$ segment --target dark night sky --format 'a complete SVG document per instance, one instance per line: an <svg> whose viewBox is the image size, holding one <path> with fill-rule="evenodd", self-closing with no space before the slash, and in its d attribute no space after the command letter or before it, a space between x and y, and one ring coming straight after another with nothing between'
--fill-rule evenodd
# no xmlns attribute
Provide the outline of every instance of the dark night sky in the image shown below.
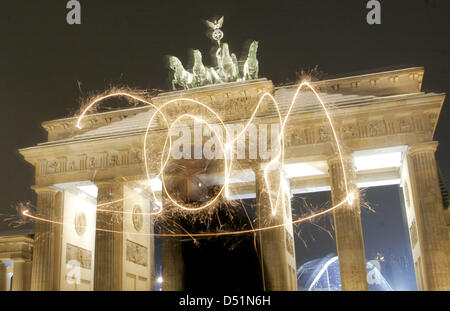
<svg viewBox="0 0 450 311"><path fill-rule="evenodd" d="M17 149L34 145L45 140L45 131L39 127L42 121L70 116L79 106L79 98L93 92L101 92L113 85L126 85L139 88L156 88L167 89L167 70L164 64L164 56L168 54L177 55L185 64L188 48L199 48L205 55L213 44L204 34L207 27L200 20L224 15L224 41L228 42L232 51L240 54L247 39L259 40L260 75L279 83L295 80L295 72L318 65L329 77L362 71L374 71L392 66L425 66L423 90L449 93L449 41L450 1L382 1L382 25L367 25L365 1L312 1L182 1L116 1L82 0L82 25L66 25L66 0L50 1L2 0L0 14L0 93L2 148L0 163L3 176L1 180L0 213L9 213L11 203L35 199L29 187L33 182L33 169L18 154ZM450 164L447 160L450 153L450 124L445 121L450 115L447 99L440 117L435 137L440 143L437 156L448 185L450 182ZM5 230L5 226L0 223L0 231ZM77 80L82 84L80 93ZM206 65L209 57L204 56Z"/></svg>

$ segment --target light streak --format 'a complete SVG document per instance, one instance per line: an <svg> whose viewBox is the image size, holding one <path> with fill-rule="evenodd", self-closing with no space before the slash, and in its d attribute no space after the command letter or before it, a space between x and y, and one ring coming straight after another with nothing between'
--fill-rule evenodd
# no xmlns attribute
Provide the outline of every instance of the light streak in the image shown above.
<svg viewBox="0 0 450 311"><path fill-rule="evenodd" d="M308 289L308 291L312 291L311 290L318 281L322 275L328 268L331 264L337 260L339 258L336 256L330 259L325 263L317 274L313 281L311 283Z"/></svg>
<svg viewBox="0 0 450 311"><path fill-rule="evenodd" d="M231 175L233 163L232 159L233 145L247 130L254 120L263 101L267 96L275 106L281 127L278 142L280 147L278 153L264 166L264 178L265 188L268 193L269 203L272 216L276 215L278 207L283 205L287 189L283 188L282 178L284 178L282 169L284 162L284 140L286 124L293 108L303 87L310 89L318 100L325 114L333 134L334 142L336 146L341 164L346 197L342 201L326 210L292 221L293 225L326 214L347 203L351 205L354 200L354 194L349 192L346 172L340 143L331 117L322 99L310 83L305 81L300 83L297 88L284 118L281 113L279 106L272 94L267 92L262 95L243 129L229 141L230 134L224 122L217 112L207 105L194 99L188 98L178 98L167 101L158 107L148 100L140 96L122 91L115 92L98 97L88 104L77 119L76 128L82 129L81 123L88 111L106 99L116 97L126 97L151 106L154 110L148 122L143 141L143 150L145 173L147 177L148 185L153 201L158 201L156 194L150 181L155 178L160 178L163 185L162 190L171 204L185 211L198 211L213 206L220 198L223 192L228 198L229 190L229 180ZM165 184L164 171L169 161L172 145L171 130L182 118L188 118L206 125L213 132L216 137L220 137L212 126L200 116L189 114L183 114L179 116L170 124L162 110L167 106L181 102L187 102L205 108L214 118L226 132L227 142L220 141L220 146L224 156L224 183L219 192L205 204L197 207L186 206L176 201L167 190ZM148 163L154 160L147 155L147 141L151 126L159 113L167 126L167 135L164 143L160 160L161 165L159 171L156 175L151 175ZM243 234L273 229L284 226L284 224L238 231L193 234L172 234L132 233L157 236L181 236L197 237ZM107 202L97 204L96 212L109 213L132 213L119 210L102 209L98 207L110 205L124 200L139 194L138 190L129 196ZM276 199L273 198L269 173L273 169L278 170L280 175L278 188L276 192ZM32 215L26 210L23 215L38 221L45 221L60 224L65 224ZM163 213L163 205L156 212L140 213L144 215L155 215ZM95 229L99 231L122 233L124 231L115 231L99 228Z"/></svg>
<svg viewBox="0 0 450 311"><path fill-rule="evenodd" d="M224 232L196 233L187 234L167 233L142 233L122 231L116 230L112 230L100 228L96 228L96 231L121 234L129 234L149 236L162 237L210 237L217 236L238 235L254 233L269 230L280 228L285 226L285 222L281 224L245 230ZM292 224L298 224L326 214L342 206L348 202L347 198L336 205L330 208L325 210L303 218L292 221ZM30 214L28 210L26 210L21 213L25 216L34 220L39 221L60 225L67 226L71 226L74 224L56 221L41 217L36 216Z"/></svg>
<svg viewBox="0 0 450 311"><path fill-rule="evenodd" d="M227 185L225 184L223 185L218 193L214 198L207 203L199 207L194 208L185 206L177 202L172 198L167 190L166 190L164 174L164 168L168 161L166 161L160 172L163 185L163 191L165 191L168 199L176 206L184 210L197 211L209 207L217 201ZM214 133L218 138L219 136L215 129L211 127L208 123L201 118L190 114L183 114L176 119L172 124L168 131L170 137L170 132L174 125L180 120L185 117L189 117L201 123L205 123ZM225 172L228 172L227 167L227 152L225 152L223 144L219 144L221 148L224 153ZM226 179L230 178L227 174ZM164 155L164 150L163 153Z"/></svg>

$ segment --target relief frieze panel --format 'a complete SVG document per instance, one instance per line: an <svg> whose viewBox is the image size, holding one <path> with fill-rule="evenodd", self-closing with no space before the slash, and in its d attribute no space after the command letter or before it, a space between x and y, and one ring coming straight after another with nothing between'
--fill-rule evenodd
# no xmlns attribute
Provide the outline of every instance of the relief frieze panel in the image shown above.
<svg viewBox="0 0 450 311"><path fill-rule="evenodd" d="M110 167L120 166L119 154L115 153L109 153L107 157L107 166Z"/></svg>
<svg viewBox="0 0 450 311"><path fill-rule="evenodd" d="M127 239L126 242L126 260L136 264L139 265L146 267L148 263L148 254L147 247L144 246Z"/></svg>
<svg viewBox="0 0 450 311"><path fill-rule="evenodd" d="M346 139L348 139L360 137L358 126L356 123L352 123L354 124L347 124L341 127L341 138Z"/></svg>
<svg viewBox="0 0 450 311"><path fill-rule="evenodd" d="M396 133L407 133L412 131L414 127L414 125L411 117L403 117L401 118L396 120L395 125L396 123Z"/></svg>
<svg viewBox="0 0 450 311"><path fill-rule="evenodd" d="M336 121L335 127L340 138L344 140L375 137L405 133L412 133L414 132L423 133L431 130L435 123L435 114L422 115L402 117L397 119L392 119L388 118L375 120L370 120L363 122L360 121L350 122L340 125ZM287 146L298 146L317 143L322 143L332 141L332 132L330 126L321 123L313 128L308 127L294 126L288 127L287 132Z"/></svg>
<svg viewBox="0 0 450 311"><path fill-rule="evenodd" d="M128 164L133 164L142 163L143 161L143 154L141 149L131 149L133 150L129 150L127 160L128 160Z"/></svg>
<svg viewBox="0 0 450 311"><path fill-rule="evenodd" d="M62 157L58 158L41 159L37 161L37 168L36 175L40 176L67 172L71 172L109 168L120 166L140 164L143 163L143 154L142 149L136 148L134 149L87 154L83 154L75 156ZM155 156L155 152L149 153L147 154L149 155Z"/></svg>
<svg viewBox="0 0 450 311"><path fill-rule="evenodd" d="M70 158L67 163L67 171L70 172L79 170L80 165L79 161L78 161L74 158Z"/></svg>
<svg viewBox="0 0 450 311"><path fill-rule="evenodd" d="M370 137L383 136L387 134L387 130L386 123L384 120L377 120L375 121L369 121L369 123L365 126L363 127L366 129L367 137Z"/></svg>
<svg viewBox="0 0 450 311"><path fill-rule="evenodd" d="M92 261L92 251L83 248L78 246L67 243L66 246L66 263L70 263L74 261L78 262L81 268L86 269L91 269L92 264L91 259Z"/></svg>
<svg viewBox="0 0 450 311"><path fill-rule="evenodd" d="M319 126L317 129L317 135L316 133L317 142L321 142L319 143L325 142L329 142L331 139L331 132L332 132L329 126Z"/></svg>
<svg viewBox="0 0 450 311"><path fill-rule="evenodd" d="M49 161L47 161L47 167L46 172L49 174L55 173L59 173L60 171L60 164L58 160L57 159L53 159Z"/></svg>
<svg viewBox="0 0 450 311"><path fill-rule="evenodd" d="M385 116L384 118L370 119L366 120L356 119L352 122L339 123L337 120L334 124L340 139L347 140L367 138L407 133L428 133L432 131L437 121L438 114L433 111L407 116L403 115L397 118L393 115ZM132 147L129 149L73 155L68 155L65 157L41 159L37 160L36 175L40 176L70 172L110 168L122 166L143 164L144 156L142 147ZM308 123L307 125L291 125L286 128L286 142L287 146L300 146L313 144L326 143L333 141L333 134L330 126L322 121L315 124ZM164 145L166 134L155 133L148 137L147 156L153 166L153 159L158 158L162 155L162 146Z"/></svg>

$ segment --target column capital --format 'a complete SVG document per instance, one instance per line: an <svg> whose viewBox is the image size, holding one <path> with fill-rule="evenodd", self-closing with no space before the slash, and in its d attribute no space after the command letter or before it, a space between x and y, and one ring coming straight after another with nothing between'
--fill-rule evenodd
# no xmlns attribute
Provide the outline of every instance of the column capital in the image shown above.
<svg viewBox="0 0 450 311"><path fill-rule="evenodd" d="M112 179L104 179L92 181L96 186L106 185L117 184L117 185L122 184L127 181L123 180L119 180L115 178L110 178Z"/></svg>
<svg viewBox="0 0 450 311"><path fill-rule="evenodd" d="M249 167L255 174L263 169L262 168L262 167L264 163L263 161L253 161L249 163Z"/></svg>
<svg viewBox="0 0 450 311"><path fill-rule="evenodd" d="M126 176L121 176L117 178L111 179L109 179L113 182L121 183L125 183L129 182L138 181L147 180L148 178L146 174L142 174L138 175ZM108 180L104 181L107 182L108 182Z"/></svg>
<svg viewBox="0 0 450 311"><path fill-rule="evenodd" d="M250 164L249 167L249 168L253 170L255 174L259 172L264 171L271 161L267 160L268 161L256 161ZM279 170L281 166L281 163L278 161L277 163L273 163L270 168L269 171Z"/></svg>
<svg viewBox="0 0 450 311"><path fill-rule="evenodd" d="M61 191L61 190L53 186L46 186L34 185L30 187L36 194L45 193L55 193L55 194Z"/></svg>
<svg viewBox="0 0 450 311"><path fill-rule="evenodd" d="M428 141L430 142L426 142L412 145L408 146L408 155L412 155L419 152L434 152L436 151L438 146L438 142L436 141Z"/></svg>
<svg viewBox="0 0 450 311"><path fill-rule="evenodd" d="M330 163L339 162L342 157L342 159L344 162L350 160L352 160L353 157L351 153L349 152L342 152L341 154L337 153L330 155L327 158L327 163Z"/></svg>
<svg viewBox="0 0 450 311"><path fill-rule="evenodd" d="M32 263L32 258L16 257L10 259L15 263L13 264L20 263Z"/></svg>
<svg viewBox="0 0 450 311"><path fill-rule="evenodd" d="M328 157L327 161L328 167L328 171L330 175L330 178L332 178L332 175L339 174L341 174L336 172L336 168L340 171L344 171L345 169L347 178L351 178L353 179L357 177L355 177L356 171L354 161L353 154L349 153L343 153L340 155L338 153Z"/></svg>

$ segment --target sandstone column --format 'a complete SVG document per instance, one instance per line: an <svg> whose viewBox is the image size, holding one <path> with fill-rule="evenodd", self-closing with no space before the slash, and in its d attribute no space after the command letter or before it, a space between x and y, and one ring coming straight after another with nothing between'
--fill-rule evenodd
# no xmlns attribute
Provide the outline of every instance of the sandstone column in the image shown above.
<svg viewBox="0 0 450 311"><path fill-rule="evenodd" d="M149 291L155 291L155 284L156 280L155 273L156 275L155 268L155 236L151 235L148 237L150 241L149 246L149 261L150 269L149 283L150 283L149 287ZM146 217L148 217L150 226L149 232L150 234L154 234L155 233L154 226L154 215L150 215ZM148 214L153 212L153 202L151 202L148 211L147 209ZM151 200L150 197L149 200Z"/></svg>
<svg viewBox="0 0 450 311"><path fill-rule="evenodd" d="M14 261L13 275L12 290L15 291L29 291L31 282L30 283L31 275L31 265L32 265L30 261L18 261Z"/></svg>
<svg viewBox="0 0 450 311"><path fill-rule="evenodd" d="M7 269L6 265L2 262L0 260L0 291L6 291L7 289Z"/></svg>
<svg viewBox="0 0 450 311"><path fill-rule="evenodd" d="M258 232L258 239L259 253L262 266L265 291L297 290L296 266L295 261L295 253L293 239L292 221L290 201L289 184L286 180L282 171L280 177L280 167L268 171L268 177L273 206L270 203L269 193L265 181L263 168L259 165L254 167L255 177L257 212L258 210L258 228L273 226L279 226L275 228ZM275 207L275 215L272 211L272 207ZM283 189L280 191L280 183Z"/></svg>
<svg viewBox="0 0 450 311"><path fill-rule="evenodd" d="M45 221L35 221L35 232L33 256L32 271L31 290L40 290L44 291L59 290L60 284L62 236L62 225L56 222L62 222L62 193L50 187L33 187L37 195L37 216L45 219Z"/></svg>
<svg viewBox="0 0 450 311"><path fill-rule="evenodd" d="M418 233L418 240L420 247L422 260L424 287L425 290L450 290L450 242L445 219L442 197L440 190L439 184L437 167L435 157L435 151L437 147L437 142L430 142L411 146L409 147L407 159L411 183L411 190L413 194L414 204Z"/></svg>
<svg viewBox="0 0 450 311"><path fill-rule="evenodd" d="M123 271L123 254L124 250L123 241L123 184L112 180L105 181L95 182L98 188L96 225L95 250L94 281L94 290L101 291L120 291L123 287L122 277Z"/></svg>
<svg viewBox="0 0 450 311"><path fill-rule="evenodd" d="M365 253L363 236L360 213L360 198L356 183L356 176L352 156L348 154L344 156L344 168L346 173L348 190L352 197L352 201L346 203L334 210L334 223L337 251L339 262L340 274L342 290L351 291L357 291L368 290ZM333 205L336 205L344 200L347 195L342 163L338 156L333 156L328 162Z"/></svg>
<svg viewBox="0 0 450 311"><path fill-rule="evenodd" d="M182 247L180 238L174 237L162 237L162 276L163 280L162 287L164 291L182 291L184 288L184 264L182 252ZM162 193L162 197L163 211L170 214L170 210L171 208L169 199L167 197L166 193L163 188ZM165 228L162 229L162 233L167 234L172 234L174 231L167 229L173 226L169 223L164 225ZM170 217L169 215L167 222L171 221Z"/></svg>
<svg viewBox="0 0 450 311"><path fill-rule="evenodd" d="M182 253L181 243L179 238L169 237L163 237L162 244L162 260L163 290L166 291L182 291L184 288L184 264L183 260ZM165 230L164 233L168 233Z"/></svg>

